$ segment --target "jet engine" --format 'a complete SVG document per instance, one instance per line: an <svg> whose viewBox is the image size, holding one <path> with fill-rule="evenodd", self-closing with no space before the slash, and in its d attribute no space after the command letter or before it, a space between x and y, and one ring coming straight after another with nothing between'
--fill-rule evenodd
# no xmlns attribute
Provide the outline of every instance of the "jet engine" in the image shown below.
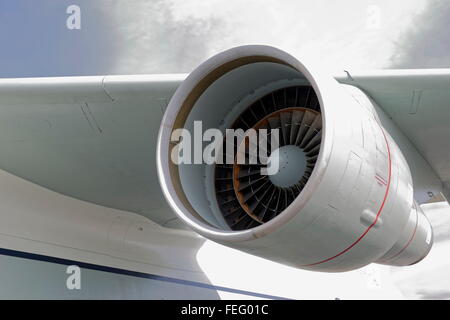
<svg viewBox="0 0 450 320"><path fill-rule="evenodd" d="M167 201L181 220L200 235L227 246L294 267L318 271L335 272L353 270L373 262L401 266L414 264L424 258L431 248L433 237L430 224L413 198L413 187L410 169L398 146L380 120L381 109L364 92L353 86L339 84L334 78L278 49L266 46L242 46L225 51L207 60L190 74L173 95L165 112L158 137L157 162L160 183ZM180 128L190 132L194 138L199 130L199 122L202 130L215 129L226 137L228 129L261 132L278 132L277 144L273 147L266 139L268 161L239 162L233 153L231 161L214 162L196 161L174 161L179 140L173 140ZM194 157L201 154L209 143L217 143L223 152L231 142L197 138L190 144ZM236 150L243 145L246 151L251 143L246 137L239 142L232 142L231 150ZM269 173L263 169L276 162L277 170ZM242 158L249 160L247 150Z"/></svg>

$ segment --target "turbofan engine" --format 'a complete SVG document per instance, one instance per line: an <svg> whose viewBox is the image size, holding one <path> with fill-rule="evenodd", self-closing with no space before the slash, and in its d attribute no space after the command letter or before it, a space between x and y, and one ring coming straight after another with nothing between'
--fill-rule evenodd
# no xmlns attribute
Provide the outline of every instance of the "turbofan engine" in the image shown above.
<svg viewBox="0 0 450 320"><path fill-rule="evenodd" d="M202 236L225 245L271 260L300 268L331 272L352 270L374 262L398 266L414 264L426 256L432 245L432 229L427 219L413 198L413 187L410 169L399 148L379 119L380 110L372 100L356 87L340 84L330 76L309 68L285 52L266 46L244 46L228 50L209 59L192 72L176 91L169 104L162 121L158 139L157 161L159 178L164 194L174 211L185 223ZM238 162L234 154L231 162L174 161L178 145L173 136L180 128L196 134L199 122L202 130L215 129L226 135L229 129L260 132L278 132L277 145L267 144L267 162ZM249 140L244 137L243 141L232 143L231 150L236 150L241 146L249 148ZM202 151L208 141L193 142L193 153ZM214 141L221 145L223 152L230 141ZM270 172L264 169L277 162L276 171ZM243 159L250 160L247 150Z"/></svg>

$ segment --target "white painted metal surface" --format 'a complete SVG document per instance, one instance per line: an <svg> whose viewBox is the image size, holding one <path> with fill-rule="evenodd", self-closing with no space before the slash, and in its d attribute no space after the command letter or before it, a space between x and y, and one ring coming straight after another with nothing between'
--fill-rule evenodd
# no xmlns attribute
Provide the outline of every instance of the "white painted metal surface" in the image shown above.
<svg viewBox="0 0 450 320"><path fill-rule="evenodd" d="M263 46L245 46L226 51L208 60L195 70L179 87L170 101L162 122L158 143L158 172L164 193L171 206L180 218L197 232L210 239L253 254L300 268L324 271L345 271L358 268L375 261L389 251L398 240L408 221L413 205L413 187L410 169L398 146L380 120L376 107L366 96L366 101L355 100L357 88L350 89L354 94L350 94L333 78L306 66L280 50ZM241 231L230 231L213 222L212 205L203 192L192 192L208 188L204 180L206 166L192 166L178 169L171 166L169 143L172 131L177 128L191 125L194 120L205 120L209 127L219 127L222 113L226 114L235 103L235 99L240 99L273 82L283 79L293 81L306 80L314 89L320 101L323 127L320 153L312 175L301 193L285 211L273 219L257 227ZM416 262L425 256L432 244L428 244L419 248L414 252L416 260L403 262ZM182 173L189 170L190 179L183 179ZM423 236L419 241L426 242Z"/></svg>
<svg viewBox="0 0 450 320"><path fill-rule="evenodd" d="M0 243L3 248L143 272L176 277L208 283L194 258L203 241L190 233L162 228L147 219L172 227L182 226L164 201L156 177L155 160L156 136L166 105L186 75L147 75L56 78L0 79L0 168L10 173L0 172L1 198L4 212L0 217ZM270 88L258 87L253 94L257 94L292 83L303 84L309 81L320 93L326 110L324 114L325 120L332 115L341 121L334 125L328 121L328 136L337 136L324 144L330 156L321 163L329 167L329 159L337 159L334 165L341 168L342 187L335 175L323 173L322 182L314 186L304 198L317 191L329 194L329 190L338 190L333 198L310 205L299 200L284 214L268 228L236 233L201 227L200 232L229 245L241 248L240 240L258 238L246 243L244 250L291 264L293 259L299 259L298 247L315 239L314 251L325 244L317 230L328 235L340 224L344 235L333 238L335 245L309 259L306 263L333 255L332 249L345 248L374 221L373 212L348 205L345 193L349 191L362 203L361 190L384 183L385 175L363 184L355 173L367 162L369 171L374 172L378 166L375 154L387 154L382 144L365 150L365 142L382 141L380 122L393 148L394 170L406 170L407 166L395 145L399 147L411 169L412 179L403 173L398 181L414 185L414 196L420 204L441 191L441 179L447 184L448 140L441 138L448 135L448 90L450 75L448 70L402 70L343 74L335 77L339 82L351 85L340 87L329 77L310 73L288 54L280 53L280 58L289 60L304 72L299 75L288 67L274 68L262 78L257 71L245 85L234 83L229 89L240 87L243 91L230 102L231 113L221 115L225 122L232 120L252 97L248 92L256 81L264 83L271 78ZM433 240L432 231L426 219L412 203L412 196L405 194L401 197L388 196L384 212L361 242L361 250L352 251L350 260L327 265L330 271L357 267L378 256L378 263L389 257L389 264L400 265L408 264L429 249ZM201 261L216 285L231 283L204 254ZM333 98L345 88L366 111L355 108L354 101L344 104L338 115ZM367 109L378 117L376 123L371 123L372 132L361 133L353 121L354 117L367 120ZM215 252L234 252L229 256L245 259L236 251L208 242ZM321 224L319 228L302 235L304 241L288 242L302 230ZM404 227L396 239L384 229L399 230L402 222ZM200 80L205 74L193 74L189 81ZM281 250L290 250L296 254L280 257ZM405 210L386 210L396 203ZM316 216L313 211L325 206L327 210ZM297 217L301 205L302 213L309 209L311 214ZM256 281L244 284L247 289L255 285ZM280 236L266 235L276 230ZM33 184L12 175L22 177L37 184ZM389 224L398 219L394 227ZM379 241L379 234L386 236ZM276 75L282 70L283 76Z"/></svg>
<svg viewBox="0 0 450 320"><path fill-rule="evenodd" d="M446 138L450 135L449 127L450 111L449 105L450 97L450 69L419 69L415 70L401 70L351 71L336 76L337 81L359 87L363 90L385 111L387 115L407 138L409 144L413 145L433 169L424 171L423 168L417 168L413 166L421 159L415 159L411 161L410 165L414 175L415 190L433 192L436 196L436 181L433 177L436 173L444 184L446 195L449 196L450 174L450 140ZM403 149L403 142L399 143L403 153L408 151ZM424 200L416 197L420 203ZM406 160L410 161L408 155Z"/></svg>
<svg viewBox="0 0 450 320"><path fill-rule="evenodd" d="M1 205L0 226L0 248L20 251L99 265L196 281L207 281L197 264L195 254L204 243L203 239L191 232L187 231L164 228L137 214L99 206L56 193L0 170L0 201Z"/></svg>
<svg viewBox="0 0 450 320"><path fill-rule="evenodd" d="M175 217L164 201L156 176L155 154L157 133L166 104L180 82L184 79L185 75L150 75L146 76L115 76L24 79L0 79L0 168L15 175L60 193L89 202L112 208L134 212L147 217L162 225L180 227Z"/></svg>

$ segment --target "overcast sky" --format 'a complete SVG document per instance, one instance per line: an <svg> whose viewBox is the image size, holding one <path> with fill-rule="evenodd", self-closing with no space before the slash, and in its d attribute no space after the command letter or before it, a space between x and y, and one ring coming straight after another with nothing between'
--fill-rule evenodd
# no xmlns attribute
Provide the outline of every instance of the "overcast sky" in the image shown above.
<svg viewBox="0 0 450 320"><path fill-rule="evenodd" d="M300 59L306 57L324 65L332 72L348 69L450 67L450 2L446 0L314 0L226 0L61 0L5 0L0 2L0 77L51 76L152 73L180 73L189 72L208 57L224 49L243 44L268 44L285 50ZM450 220L443 210L430 216L437 234L437 245L425 262L412 269L393 269L392 274L406 296L426 298L450 298L450 264L447 260L449 247ZM68 30L66 8L74 3L81 8L81 30Z"/></svg>
<svg viewBox="0 0 450 320"><path fill-rule="evenodd" d="M180 73L189 72L206 58L222 50L241 44L269 44L285 50L299 58L305 57L321 62L332 72L348 69L365 69L399 67L450 67L450 59L448 54L450 5L446 0L347 0L334 1L278 0L151 0L95 0L42 0L38 1L20 0L0 1L0 37L2 44L0 55L0 77L151 73ZM81 8L81 30L69 30L66 26L66 7L75 3Z"/></svg>

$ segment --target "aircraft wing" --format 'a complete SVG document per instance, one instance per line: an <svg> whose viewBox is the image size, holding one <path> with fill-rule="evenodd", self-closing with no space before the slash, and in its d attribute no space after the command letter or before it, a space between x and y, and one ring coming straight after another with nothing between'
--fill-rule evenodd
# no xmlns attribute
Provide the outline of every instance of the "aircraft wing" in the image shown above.
<svg viewBox="0 0 450 320"><path fill-rule="evenodd" d="M383 70L368 72L355 72L349 71L335 77L339 82L356 86L363 90L375 100L393 120L431 166L444 184L444 192L448 199L450 186L450 69L416 69L414 70Z"/></svg>
<svg viewBox="0 0 450 320"><path fill-rule="evenodd" d="M146 76L108 76L53 78L0 79L0 168L15 175L57 192L82 200L112 208L134 212L148 217L160 224L169 224L175 217L166 204L157 181L155 158L156 140L162 116L168 101L186 75L150 75Z"/></svg>
<svg viewBox="0 0 450 320"><path fill-rule="evenodd" d="M185 74L163 75L146 75L0 79L0 168L6 171L54 191L82 200L112 208L134 212L145 216L162 225L174 226L179 222L164 201L157 178L155 162L156 139L165 107L180 83L186 78ZM394 121L438 174L445 187L450 188L450 138L450 105L450 70L446 69L430 70L384 70L369 72L347 72L334 76L339 82L359 87L374 99Z"/></svg>

